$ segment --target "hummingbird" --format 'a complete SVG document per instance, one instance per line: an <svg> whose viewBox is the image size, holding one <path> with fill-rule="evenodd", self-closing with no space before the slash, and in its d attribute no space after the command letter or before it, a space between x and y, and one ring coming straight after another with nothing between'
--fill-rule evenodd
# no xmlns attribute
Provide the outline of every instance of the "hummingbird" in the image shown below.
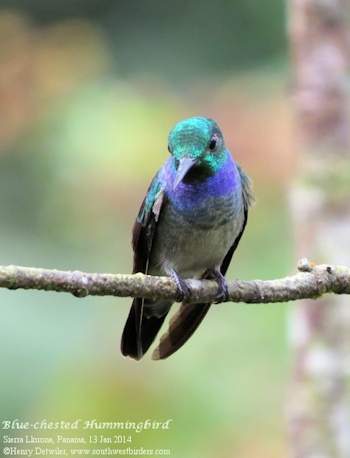
<svg viewBox="0 0 350 458"><path fill-rule="evenodd" d="M180 121L171 131L168 138L168 150L171 155L152 180L135 222L132 235L133 259L133 273L141 272L153 276L169 276L175 281L178 291L177 301L182 303L169 322L169 329L162 337L152 356L154 360L166 359L187 342L205 317L212 303L191 303L189 290L184 282L184 278L215 279L218 285L218 291L215 303L228 301L228 290L225 275L246 226L249 208L254 199L249 178L239 165L235 163L226 147L221 130L214 120L202 117L194 117ZM154 341L174 301L161 299L154 300L134 298L121 339L121 354L140 361Z"/></svg>

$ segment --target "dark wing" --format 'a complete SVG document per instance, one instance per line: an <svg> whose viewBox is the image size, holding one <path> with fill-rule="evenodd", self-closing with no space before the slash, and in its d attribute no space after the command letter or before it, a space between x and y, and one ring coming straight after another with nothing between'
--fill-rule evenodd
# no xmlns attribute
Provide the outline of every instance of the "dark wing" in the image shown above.
<svg viewBox="0 0 350 458"><path fill-rule="evenodd" d="M255 201L251 187L251 183L249 178L237 163L236 166L240 175L242 187L242 191L244 214L244 218L242 227L240 232L236 238L232 246L225 257L222 263L220 270L223 276L227 271L231 261L233 255L239 243L245 229L247 223L249 206L250 207Z"/></svg>
<svg viewBox="0 0 350 458"><path fill-rule="evenodd" d="M154 178L151 183L134 224L132 234L132 245L134 254L133 273L141 272L147 275L151 251L157 222L159 218L160 212L165 202L165 194L162 188L158 173Z"/></svg>
<svg viewBox="0 0 350 458"><path fill-rule="evenodd" d="M146 196L143 202L133 228L132 243L134 254L133 273L140 272L147 274L158 219L166 200L166 196L162 188L158 173L153 180L149 188ZM160 317L154 317L146 318L143 313L145 300L141 298L135 298L132 303L128 318L125 325L121 341L121 351L124 356L128 356L137 360L141 359L155 338L165 318L166 314Z"/></svg>
<svg viewBox="0 0 350 458"><path fill-rule="evenodd" d="M208 312L212 303L197 303L193 304L182 304L178 310L171 319L169 323L169 330L161 337L159 345L155 350L152 356L154 360L164 359L168 357L178 350L191 337L202 321ZM237 166L241 178L242 186L242 192L244 211L244 219L242 227L232 246L226 255L221 265L220 270L223 276L225 275L235 251L243 234L247 222L249 206L253 203L254 199L251 189L250 181L241 168Z"/></svg>

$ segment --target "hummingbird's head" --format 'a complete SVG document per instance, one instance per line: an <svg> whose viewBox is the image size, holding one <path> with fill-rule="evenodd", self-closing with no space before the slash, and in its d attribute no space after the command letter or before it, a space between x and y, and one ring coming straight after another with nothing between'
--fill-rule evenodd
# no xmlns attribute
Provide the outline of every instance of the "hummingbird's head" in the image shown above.
<svg viewBox="0 0 350 458"><path fill-rule="evenodd" d="M173 160L173 165L176 171L173 187L175 189L182 181L191 183L198 181L202 181L209 177L214 175L224 162L227 154L226 148L220 128L214 120L208 118L198 117L186 119L178 123L172 130L169 135L168 149L172 156Z"/></svg>

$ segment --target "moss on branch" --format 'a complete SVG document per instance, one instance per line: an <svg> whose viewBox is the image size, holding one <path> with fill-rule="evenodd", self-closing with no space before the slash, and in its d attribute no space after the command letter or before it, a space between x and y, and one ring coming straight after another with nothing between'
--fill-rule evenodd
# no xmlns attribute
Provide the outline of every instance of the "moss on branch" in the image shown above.
<svg viewBox="0 0 350 458"><path fill-rule="evenodd" d="M164 298L175 300L177 291L174 281L167 277L155 277L144 275L140 273L132 275L88 273L77 271L62 271L9 265L11 266L0 266L0 287L11 289L29 289L70 293L78 297L95 296L140 297L152 299ZM298 262L298 272L294 275L274 280L228 281L229 302L261 303L285 302L306 298L315 299L327 293L344 294L350 294L350 268L343 266L313 265L305 259ZM196 302L204 302L213 301L217 293L217 285L214 281L187 279L186 283L191 293L191 301Z"/></svg>

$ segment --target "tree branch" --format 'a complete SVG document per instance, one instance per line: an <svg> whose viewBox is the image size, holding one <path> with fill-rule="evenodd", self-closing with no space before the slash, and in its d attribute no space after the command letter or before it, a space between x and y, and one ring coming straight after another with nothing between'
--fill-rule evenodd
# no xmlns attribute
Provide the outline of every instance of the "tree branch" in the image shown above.
<svg viewBox="0 0 350 458"><path fill-rule="evenodd" d="M155 277L144 275L140 273L132 275L85 273L78 271L63 271L17 266L0 266L0 287L13 290L18 289L29 289L62 292L67 292L79 297L94 296L143 297L149 299L176 299L177 289L176 285L170 277ZM305 298L315 299L326 293L345 294L350 294L350 268L342 266L318 265L313 265L307 259L303 259L298 262L299 272L292 276L274 280L228 281L229 302L262 303L285 302ZM214 301L217 293L217 285L215 281L190 279L185 281L191 292L191 302L209 302Z"/></svg>

